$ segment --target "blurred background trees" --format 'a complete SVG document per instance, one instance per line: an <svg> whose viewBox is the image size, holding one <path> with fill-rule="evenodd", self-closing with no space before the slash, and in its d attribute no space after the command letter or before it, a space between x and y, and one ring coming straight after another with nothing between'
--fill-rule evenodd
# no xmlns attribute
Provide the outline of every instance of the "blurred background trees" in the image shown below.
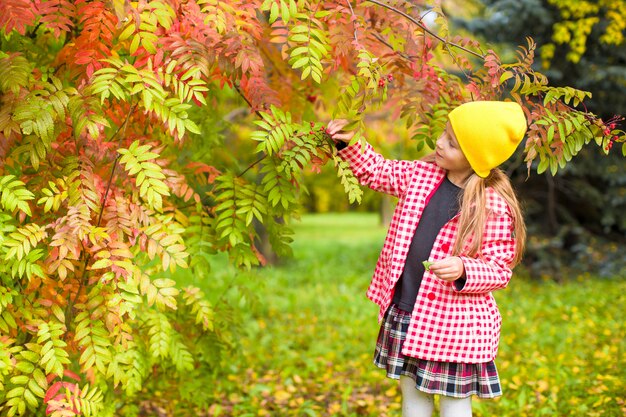
<svg viewBox="0 0 626 417"><path fill-rule="evenodd" d="M555 86L569 85L593 93L592 98L586 102L588 108L605 119L626 114L626 7L625 1L543 0L516 1L510 0L473 1L478 13L471 18L453 18L455 24L492 43L500 43L503 49L522 42L530 35L539 45L539 58L536 63ZM617 148L606 157L595 150L587 148L564 169L555 176L531 176L527 178L523 169L516 169L516 184L526 205L527 220L532 233L526 263L534 272L565 277L572 271L588 270L607 276L624 273L624 245L626 241L626 171L626 165Z"/></svg>

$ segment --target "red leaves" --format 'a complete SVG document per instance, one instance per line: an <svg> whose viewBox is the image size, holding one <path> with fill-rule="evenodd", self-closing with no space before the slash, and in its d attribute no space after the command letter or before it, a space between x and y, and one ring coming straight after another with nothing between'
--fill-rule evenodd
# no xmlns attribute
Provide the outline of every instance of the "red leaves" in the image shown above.
<svg viewBox="0 0 626 417"><path fill-rule="evenodd" d="M35 0L34 5L35 5L36 13L41 16L40 21L46 25L49 29L52 29L55 37L59 37L62 32L68 32L73 28L74 24L73 20L76 16L76 7L73 2L65 0Z"/></svg>
<svg viewBox="0 0 626 417"><path fill-rule="evenodd" d="M57 416L74 416L80 414L76 404L73 404L70 400L72 396L77 396L81 393L78 384L80 381L80 377L72 371L66 370L64 372L64 376L77 382L57 381L51 385L46 392L44 399L44 404L47 404L46 411L47 415L55 414ZM52 374L47 377L49 383L55 379L55 375Z"/></svg>
<svg viewBox="0 0 626 417"><path fill-rule="evenodd" d="M268 108L272 105L280 106L280 101L277 93L269 84L263 71L250 74L243 74L241 78L240 85L241 92L248 101L253 111L269 109Z"/></svg>
<svg viewBox="0 0 626 417"><path fill-rule="evenodd" d="M20 35L25 35L27 26L32 26L35 22L37 17L31 1L27 0L0 0L0 10L3 10L0 14L0 26L5 34L9 34L12 30L16 30Z"/></svg>

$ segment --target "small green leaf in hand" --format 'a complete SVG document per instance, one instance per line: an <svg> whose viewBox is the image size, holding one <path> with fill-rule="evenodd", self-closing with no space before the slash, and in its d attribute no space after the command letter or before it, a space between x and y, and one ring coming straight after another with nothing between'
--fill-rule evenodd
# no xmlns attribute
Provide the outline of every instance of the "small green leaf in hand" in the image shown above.
<svg viewBox="0 0 626 417"><path fill-rule="evenodd" d="M426 271L430 271L430 267L434 263L426 260L422 262Z"/></svg>

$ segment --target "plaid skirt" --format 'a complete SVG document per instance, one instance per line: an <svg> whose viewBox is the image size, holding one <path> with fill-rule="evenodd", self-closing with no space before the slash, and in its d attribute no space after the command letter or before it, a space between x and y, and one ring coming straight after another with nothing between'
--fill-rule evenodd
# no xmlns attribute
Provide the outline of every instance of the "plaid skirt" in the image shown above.
<svg viewBox="0 0 626 417"><path fill-rule="evenodd" d="M484 363L472 364L430 361L406 356L401 353L402 348L408 329L411 313L399 309L393 303L386 313L381 326L377 341L374 358L374 364L380 368L386 369L388 378L399 379L401 375L409 376L416 381L416 388L423 392L461 398L476 394L481 398L492 398L502 395L500 381L494 361Z"/></svg>

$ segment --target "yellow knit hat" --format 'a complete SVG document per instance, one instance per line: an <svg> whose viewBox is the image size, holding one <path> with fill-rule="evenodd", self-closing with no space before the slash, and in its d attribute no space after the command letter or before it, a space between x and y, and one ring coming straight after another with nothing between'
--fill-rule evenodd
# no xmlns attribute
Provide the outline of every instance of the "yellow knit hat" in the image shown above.
<svg viewBox="0 0 626 417"><path fill-rule="evenodd" d="M527 124L524 113L520 105L514 102L490 101L476 101L462 104L454 109L449 113L449 119L453 130L463 153L476 173L481 177L486 178L492 169L497 167L511 156L525 135Z"/></svg>

